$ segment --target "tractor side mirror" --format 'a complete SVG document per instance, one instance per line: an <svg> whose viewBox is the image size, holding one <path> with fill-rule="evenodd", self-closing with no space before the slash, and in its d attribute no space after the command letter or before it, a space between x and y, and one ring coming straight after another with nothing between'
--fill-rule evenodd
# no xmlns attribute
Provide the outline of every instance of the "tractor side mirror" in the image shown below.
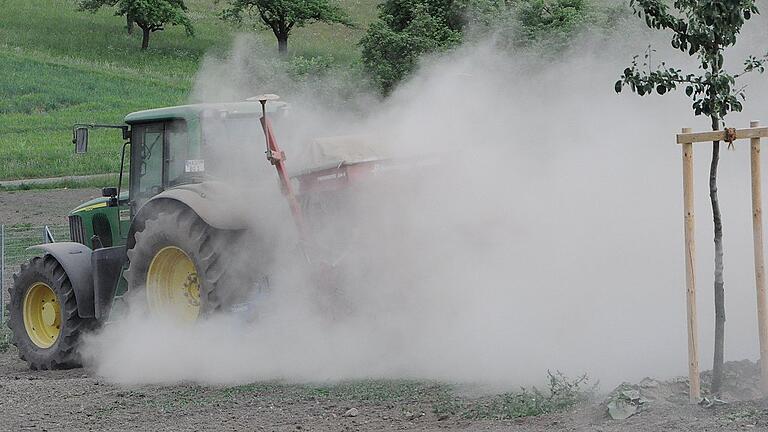
<svg viewBox="0 0 768 432"><path fill-rule="evenodd" d="M75 154L83 154L87 152L88 140L88 128L84 127L77 127L74 132L74 137L73 142L75 145Z"/></svg>
<svg viewBox="0 0 768 432"><path fill-rule="evenodd" d="M115 187L103 187L102 190L102 197L109 198L108 202L108 206L112 207L117 206L118 202L117 196L118 194L118 189Z"/></svg>
<svg viewBox="0 0 768 432"><path fill-rule="evenodd" d="M106 187L102 188L102 197L104 197L113 198L117 196L117 188L115 187Z"/></svg>

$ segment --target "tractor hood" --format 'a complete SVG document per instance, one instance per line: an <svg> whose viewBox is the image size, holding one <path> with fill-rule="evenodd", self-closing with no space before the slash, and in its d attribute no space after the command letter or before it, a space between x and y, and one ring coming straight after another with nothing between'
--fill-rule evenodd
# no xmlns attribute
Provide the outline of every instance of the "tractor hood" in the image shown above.
<svg viewBox="0 0 768 432"><path fill-rule="evenodd" d="M85 202L81 204L70 212L70 215L80 212L87 211L102 207L106 207L109 200L109 198L105 197L98 197ZM125 191L120 194L119 201L127 201L129 197L128 191Z"/></svg>

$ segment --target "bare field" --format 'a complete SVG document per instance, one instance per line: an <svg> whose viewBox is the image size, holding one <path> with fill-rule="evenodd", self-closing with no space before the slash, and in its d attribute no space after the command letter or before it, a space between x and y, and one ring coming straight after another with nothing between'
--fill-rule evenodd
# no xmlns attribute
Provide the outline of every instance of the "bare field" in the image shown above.
<svg viewBox="0 0 768 432"><path fill-rule="evenodd" d="M340 431L374 430L383 431L407 430L564 431L715 431L768 430L768 401L743 402L707 409L695 406L653 407L625 421L614 421L607 418L601 405L596 403L558 414L509 420L474 420L435 414L434 406L446 397L457 400L472 401L461 388L426 382L400 381L364 381L327 384L289 384L274 382L254 383L231 387L205 386L186 384L167 386L119 386L105 382L84 369L61 371L29 371L12 350L0 357L0 431L34 430L60 431L77 430L123 431L148 430L188 430L205 431L234 430L297 431L301 430ZM344 415L352 408L359 410L355 417Z"/></svg>
<svg viewBox="0 0 768 432"><path fill-rule="evenodd" d="M85 189L50 189L10 191L0 191L0 224L11 225L17 225L24 224L33 226L44 225L56 225L67 224L67 213L80 203L101 195L100 190L95 188Z"/></svg>
<svg viewBox="0 0 768 432"><path fill-rule="evenodd" d="M271 381L248 383L236 386L205 386L192 383L128 386L112 384L86 368L61 371L30 371L12 347L0 355L0 431L38 430L57 431L84 430L115 431L158 430L191 430L202 431L237 430L294 431L309 430L326 431L465 430L538 432L543 431L715 431L768 430L768 400L729 403L708 408L664 401L651 401L645 410L624 421L616 421L608 418L602 395L574 409L554 414L500 421L492 409L483 415L468 417L466 411L449 409L457 406L488 407L499 398L480 386L407 380L369 380L315 383L295 383ZM67 211L80 202L99 195L95 189L0 192L0 221L8 225L63 223ZM348 415L353 408L357 415Z"/></svg>

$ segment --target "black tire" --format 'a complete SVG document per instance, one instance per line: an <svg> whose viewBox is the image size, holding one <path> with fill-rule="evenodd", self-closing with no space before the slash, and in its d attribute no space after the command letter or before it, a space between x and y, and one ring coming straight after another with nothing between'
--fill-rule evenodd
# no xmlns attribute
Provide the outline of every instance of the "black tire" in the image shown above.
<svg viewBox="0 0 768 432"><path fill-rule="evenodd" d="M43 257L33 257L28 264L22 265L19 273L13 275L13 285L10 291L10 313L9 326L12 330L12 343L17 347L20 358L28 363L30 368L34 370L66 369L81 366L78 350L78 345L82 334L95 326L96 321L92 319L84 319L79 317L73 288L69 278L63 268L53 256L47 254ZM60 330L55 342L50 347L42 348L32 341L25 326L24 317L24 300L29 290L38 283L46 284L55 294L60 313Z"/></svg>
<svg viewBox="0 0 768 432"><path fill-rule="evenodd" d="M190 258L196 269L200 300L199 318L207 316L221 309L226 296L221 287L226 266L226 261L223 256L227 241L226 232L222 232L209 226L191 209L179 206L159 213L154 218L146 220L142 229L136 232L134 246L127 251L129 265L126 274L132 305L138 304L146 307L147 303L146 285L148 272L152 260L161 249L172 245L180 249Z"/></svg>

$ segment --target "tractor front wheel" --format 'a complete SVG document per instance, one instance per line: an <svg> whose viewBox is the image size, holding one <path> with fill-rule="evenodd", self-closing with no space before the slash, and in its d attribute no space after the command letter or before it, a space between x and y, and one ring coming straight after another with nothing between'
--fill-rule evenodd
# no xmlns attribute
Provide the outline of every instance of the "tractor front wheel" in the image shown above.
<svg viewBox="0 0 768 432"><path fill-rule="evenodd" d="M152 316L168 317L183 322L192 322L219 309L221 305L219 287L225 264L221 258L221 252L225 246L222 234L205 223L198 215L188 208L179 208L159 213L156 218L147 220L143 228L135 233L135 244L128 251L129 266L126 275L130 291L134 297L133 301L144 303Z"/></svg>
<svg viewBox="0 0 768 432"><path fill-rule="evenodd" d="M62 369L81 366L77 350L79 340L82 332L93 327L96 320L80 318L77 311L77 305L72 285L64 269L52 255L46 255L42 257L33 257L28 264L22 265L20 272L15 275L11 294L9 326L12 330L12 342L18 349L20 358L26 361L32 370L47 369Z"/></svg>

